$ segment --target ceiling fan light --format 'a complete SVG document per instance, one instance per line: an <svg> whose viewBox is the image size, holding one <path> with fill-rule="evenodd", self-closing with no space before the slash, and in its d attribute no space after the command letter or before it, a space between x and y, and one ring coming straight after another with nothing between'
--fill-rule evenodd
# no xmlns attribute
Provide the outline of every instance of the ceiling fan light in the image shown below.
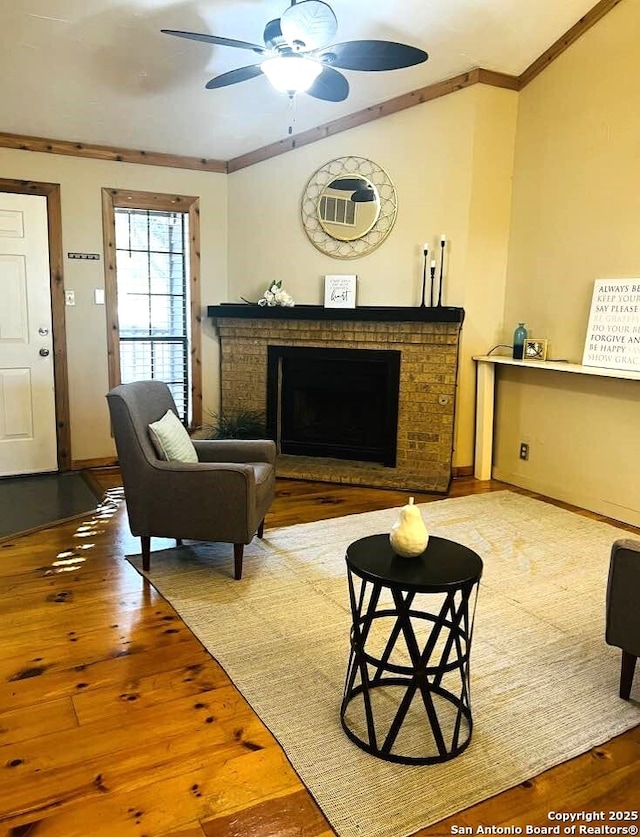
<svg viewBox="0 0 640 837"><path fill-rule="evenodd" d="M282 55L262 61L261 68L273 86L281 92L293 93L304 92L310 88L317 77L322 71L322 64L297 55Z"/></svg>

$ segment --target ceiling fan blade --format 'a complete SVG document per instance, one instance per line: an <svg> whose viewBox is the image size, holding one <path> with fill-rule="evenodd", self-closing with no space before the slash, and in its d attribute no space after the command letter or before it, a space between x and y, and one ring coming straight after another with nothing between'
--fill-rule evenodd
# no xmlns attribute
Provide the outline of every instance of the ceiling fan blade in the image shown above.
<svg viewBox="0 0 640 837"><path fill-rule="evenodd" d="M262 74L261 64L256 64L235 69L222 74L210 80L206 85L206 89L216 89L254 78Z"/></svg>
<svg viewBox="0 0 640 837"><path fill-rule="evenodd" d="M400 69L422 63L428 59L428 53L418 48L390 41L372 40L358 40L333 45L320 52L317 56L320 60L334 67L350 70L377 71Z"/></svg>
<svg viewBox="0 0 640 837"><path fill-rule="evenodd" d="M167 34L191 40L212 44L251 50L260 54L267 54L269 51L262 46L248 42L202 33L196 33L174 30L162 29L161 32Z"/></svg>
<svg viewBox="0 0 640 837"><path fill-rule="evenodd" d="M334 179L328 184L328 188L344 191L348 191L352 192L357 190L362 187L363 183L362 179L358 177L354 178L344 177Z"/></svg>
<svg viewBox="0 0 640 837"><path fill-rule="evenodd" d="M302 0L290 6L281 16L280 21L281 32L288 44L301 50L310 50L322 47L330 43L337 31L337 22L334 12L328 4L319 0Z"/></svg>
<svg viewBox="0 0 640 837"><path fill-rule="evenodd" d="M339 72L327 66L325 66L312 85L306 92L310 95L318 99L335 102L343 101L347 98L349 91L349 84L346 78Z"/></svg>
<svg viewBox="0 0 640 837"><path fill-rule="evenodd" d="M364 186L360 186L351 196L350 200L357 203L374 202L376 199L376 194L371 183Z"/></svg>

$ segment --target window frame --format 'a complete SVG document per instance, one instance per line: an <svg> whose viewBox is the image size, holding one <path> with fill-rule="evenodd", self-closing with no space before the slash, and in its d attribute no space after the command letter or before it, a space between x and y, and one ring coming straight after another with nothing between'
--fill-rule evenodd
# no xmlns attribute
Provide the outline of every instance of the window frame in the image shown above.
<svg viewBox="0 0 640 837"><path fill-rule="evenodd" d="M113 388L121 382L120 363L120 344L117 299L116 251L115 228L115 208L169 212L183 212L188 214L189 232L189 247L190 343L189 347L190 369L191 425L195 427L202 425L201 323L202 319L200 293L200 248L199 197L102 188L102 208L105 257L104 262L109 387Z"/></svg>

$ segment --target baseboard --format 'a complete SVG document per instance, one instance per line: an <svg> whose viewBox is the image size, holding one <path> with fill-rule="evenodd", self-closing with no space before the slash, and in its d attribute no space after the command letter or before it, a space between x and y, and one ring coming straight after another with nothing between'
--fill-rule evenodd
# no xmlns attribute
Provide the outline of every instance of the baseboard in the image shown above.
<svg viewBox="0 0 640 837"><path fill-rule="evenodd" d="M452 478L473 476L474 472L474 465L468 465L466 466L452 466Z"/></svg>
<svg viewBox="0 0 640 837"><path fill-rule="evenodd" d="M545 496L604 516L610 519L613 526L618 522L637 528L640 527L640 510L619 505L604 498L566 489L562 486L532 479L494 467L492 473L492 478Z"/></svg>
<svg viewBox="0 0 640 837"><path fill-rule="evenodd" d="M99 458L82 460L72 460L71 465L71 470L83 470L93 468L107 467L116 466L118 462L116 457L107 457L103 458Z"/></svg>

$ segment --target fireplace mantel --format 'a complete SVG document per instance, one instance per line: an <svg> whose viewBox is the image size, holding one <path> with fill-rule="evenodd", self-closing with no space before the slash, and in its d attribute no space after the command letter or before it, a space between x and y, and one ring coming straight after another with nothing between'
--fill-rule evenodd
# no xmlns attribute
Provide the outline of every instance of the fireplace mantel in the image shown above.
<svg viewBox="0 0 640 837"><path fill-rule="evenodd" d="M351 321L396 322L455 323L462 323L464 319L464 308L442 306L426 307L413 307L359 306L355 308L329 308L319 305L296 305L292 307L275 306L271 307L254 304L224 303L207 307L207 316L214 319L228 318L257 319Z"/></svg>

